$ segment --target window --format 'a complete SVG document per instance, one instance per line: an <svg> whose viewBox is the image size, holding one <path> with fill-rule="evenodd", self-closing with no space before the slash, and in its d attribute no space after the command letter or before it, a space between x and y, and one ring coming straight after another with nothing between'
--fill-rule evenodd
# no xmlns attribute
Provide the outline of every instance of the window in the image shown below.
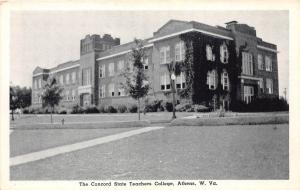
<svg viewBox="0 0 300 190"><path fill-rule="evenodd" d="M266 89L268 94L272 94L273 92L273 83L272 79L266 79Z"/></svg>
<svg viewBox="0 0 300 190"><path fill-rule="evenodd" d="M118 62L117 69L120 74L124 69L124 62L125 61L121 60Z"/></svg>
<svg viewBox="0 0 300 190"><path fill-rule="evenodd" d="M66 90L65 94L66 96L66 101L69 101L69 90Z"/></svg>
<svg viewBox="0 0 300 190"><path fill-rule="evenodd" d="M82 78L83 82L84 87L86 85L90 85L91 83L91 69L89 68L87 68L83 70L83 80Z"/></svg>
<svg viewBox="0 0 300 190"><path fill-rule="evenodd" d="M109 76L113 76L114 74L114 63L110 63L109 66Z"/></svg>
<svg viewBox="0 0 300 190"><path fill-rule="evenodd" d="M228 63L229 53L228 54L228 49L226 45L227 44L224 44L220 46L220 59L222 63Z"/></svg>
<svg viewBox="0 0 300 190"><path fill-rule="evenodd" d="M37 89L37 80L34 80L33 84L34 82L34 89Z"/></svg>
<svg viewBox="0 0 300 190"><path fill-rule="evenodd" d="M215 70L211 70L213 71L208 71L207 76L207 84L209 88L209 89L214 90L216 89L217 85L217 75Z"/></svg>
<svg viewBox="0 0 300 190"><path fill-rule="evenodd" d="M270 57L269 56L265 56L265 62L266 66L265 64L266 68L266 71L272 71L272 61Z"/></svg>
<svg viewBox="0 0 300 190"><path fill-rule="evenodd" d="M171 86L170 85L170 79L169 74L165 73L163 73L160 77L161 90L169 90Z"/></svg>
<svg viewBox="0 0 300 190"><path fill-rule="evenodd" d="M61 85L62 83L63 85L63 75L60 75L60 81L59 79Z"/></svg>
<svg viewBox="0 0 300 190"><path fill-rule="evenodd" d="M229 79L228 74L225 70L222 74L221 81L223 89L223 90L227 90L228 92L229 88Z"/></svg>
<svg viewBox="0 0 300 190"><path fill-rule="evenodd" d="M41 88L42 86L42 79L40 79L42 78L38 79L38 88Z"/></svg>
<svg viewBox="0 0 300 190"><path fill-rule="evenodd" d="M100 65L99 68L99 78L104 78L105 76L105 65L103 64L104 65Z"/></svg>
<svg viewBox="0 0 300 190"><path fill-rule="evenodd" d="M253 59L252 54L244 52L242 52L242 73L248 75L253 75Z"/></svg>
<svg viewBox="0 0 300 190"><path fill-rule="evenodd" d="M206 45L206 56L207 60L212 61L216 60L215 59L215 56L213 55L212 48L210 45Z"/></svg>
<svg viewBox="0 0 300 190"><path fill-rule="evenodd" d="M66 84L69 84L70 80L70 74L68 72L66 75Z"/></svg>
<svg viewBox="0 0 300 190"><path fill-rule="evenodd" d="M144 70L148 70L149 65L149 61L148 58L146 58L142 59L142 61L144 66Z"/></svg>
<svg viewBox="0 0 300 190"><path fill-rule="evenodd" d="M110 83L108 87L109 89L109 95L113 97L115 95L114 92L114 85L112 82L111 85Z"/></svg>
<svg viewBox="0 0 300 190"><path fill-rule="evenodd" d="M249 103L253 100L254 92L254 87L252 86L246 86L245 84L244 89L244 101L247 105Z"/></svg>
<svg viewBox="0 0 300 190"><path fill-rule="evenodd" d="M179 76L176 76L176 87L177 89L181 89L185 88L186 82L185 78L185 74L182 72L181 73Z"/></svg>
<svg viewBox="0 0 300 190"><path fill-rule="evenodd" d="M76 71L72 72L72 83L75 83L76 81L76 72L74 72Z"/></svg>
<svg viewBox="0 0 300 190"><path fill-rule="evenodd" d="M76 97L75 93L75 89L73 89L72 92L72 101L74 101Z"/></svg>
<svg viewBox="0 0 300 190"><path fill-rule="evenodd" d="M184 42L182 41L178 43L175 45L175 61L180 61L184 60L185 54Z"/></svg>
<svg viewBox="0 0 300 190"><path fill-rule="evenodd" d="M258 54L258 68L259 70L263 70L264 69L263 66L263 58L261 54Z"/></svg>
<svg viewBox="0 0 300 190"><path fill-rule="evenodd" d="M106 86L104 85L102 85L99 89L99 98L104 98L105 96L105 90Z"/></svg>
<svg viewBox="0 0 300 190"><path fill-rule="evenodd" d="M168 46L164 47L161 47L160 50L160 64L165 64L170 62L170 47Z"/></svg>
<svg viewBox="0 0 300 190"><path fill-rule="evenodd" d="M125 95L125 91L124 88L120 87L119 86L118 92L118 96L124 96Z"/></svg>
<svg viewBox="0 0 300 190"><path fill-rule="evenodd" d="M258 85L261 90L261 92L264 92L264 84L263 79L262 79L258 81Z"/></svg>

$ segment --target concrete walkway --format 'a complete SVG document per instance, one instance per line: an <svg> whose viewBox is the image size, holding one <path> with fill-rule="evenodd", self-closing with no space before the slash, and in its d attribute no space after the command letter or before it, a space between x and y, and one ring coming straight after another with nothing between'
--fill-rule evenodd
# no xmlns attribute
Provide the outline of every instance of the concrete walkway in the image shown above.
<svg viewBox="0 0 300 190"><path fill-rule="evenodd" d="M165 127L146 127L139 129L121 133L98 138L81 142L62 146L48 149L23 155L17 156L10 158L10 166L14 166L43 159L44 159L58 155L87 148L98 145L110 142L115 141L128 137L144 133L151 131L161 129Z"/></svg>

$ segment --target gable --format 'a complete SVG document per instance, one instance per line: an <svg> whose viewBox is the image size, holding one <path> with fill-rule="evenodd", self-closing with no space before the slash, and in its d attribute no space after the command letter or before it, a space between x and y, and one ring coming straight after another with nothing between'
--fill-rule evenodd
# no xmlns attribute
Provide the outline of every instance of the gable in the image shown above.
<svg viewBox="0 0 300 190"><path fill-rule="evenodd" d="M33 74L42 73L43 71L43 69L42 68L38 66L38 67L35 68L33 72Z"/></svg>
<svg viewBox="0 0 300 190"><path fill-rule="evenodd" d="M175 20L171 20L169 21L155 32L153 34L154 38L159 37L174 33L182 31L189 29L191 29L193 27L191 23L184 21Z"/></svg>

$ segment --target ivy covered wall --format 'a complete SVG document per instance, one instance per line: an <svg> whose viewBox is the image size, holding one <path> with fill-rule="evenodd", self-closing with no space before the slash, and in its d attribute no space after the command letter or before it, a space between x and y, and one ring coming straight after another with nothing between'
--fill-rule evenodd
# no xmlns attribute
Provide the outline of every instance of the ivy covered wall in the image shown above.
<svg viewBox="0 0 300 190"><path fill-rule="evenodd" d="M190 32L190 33L181 34L180 38L185 42L186 50L185 59L182 64L182 69L186 75L186 81L187 85L185 90L181 92L181 95L191 100L193 104L203 104L210 107L214 97L217 107L222 103L221 100L224 99L230 100L231 102L237 100L237 88L239 84L239 76L241 72L240 62L241 64L241 56L237 55L234 41L212 37L198 32ZM216 89L212 90L208 88L207 81L207 72L214 70L217 72L217 85ZM221 62L220 55L220 46L225 43L228 49L229 56L228 59L228 63L225 64ZM221 75L224 70L228 73L230 90L223 90L221 82ZM208 45L212 47L212 52L215 58L214 61L207 60L206 53L206 46Z"/></svg>

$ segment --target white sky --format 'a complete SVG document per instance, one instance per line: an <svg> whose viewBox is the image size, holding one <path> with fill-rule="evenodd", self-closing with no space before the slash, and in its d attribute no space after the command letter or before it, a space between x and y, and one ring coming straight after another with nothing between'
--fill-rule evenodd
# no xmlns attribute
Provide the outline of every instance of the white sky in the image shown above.
<svg viewBox="0 0 300 190"><path fill-rule="evenodd" d="M11 16L11 34L10 38L11 42L10 47L11 49L10 80L14 85L31 86L32 72L37 65L46 68L50 68L67 61L79 59L79 55L80 39L84 38L86 34L100 34L101 36L105 33L111 34L112 36L121 38L121 44L131 41L135 38L149 38L160 27L171 19L175 19L189 21L193 20L214 26L217 25L226 26L223 24L234 19L240 23L245 23L256 28L257 36L268 42L276 44L279 51L278 57L279 69L279 87L281 96L285 87L288 91L289 65L289 18L288 11L86 11L82 12L78 11L34 11L13 12Z"/></svg>

